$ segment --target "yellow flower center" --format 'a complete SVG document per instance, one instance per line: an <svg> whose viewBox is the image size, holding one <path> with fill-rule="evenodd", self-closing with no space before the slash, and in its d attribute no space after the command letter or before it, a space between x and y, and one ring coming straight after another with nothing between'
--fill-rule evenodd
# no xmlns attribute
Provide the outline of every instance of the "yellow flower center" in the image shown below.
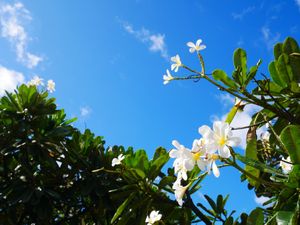
<svg viewBox="0 0 300 225"><path fill-rule="evenodd" d="M199 160L202 155L201 152L196 152L198 153L193 153L193 157L195 161Z"/></svg>
<svg viewBox="0 0 300 225"><path fill-rule="evenodd" d="M219 159L219 156L217 154L213 154L209 157L213 160L215 160Z"/></svg>
<svg viewBox="0 0 300 225"><path fill-rule="evenodd" d="M222 137L221 139L220 137L219 144L221 146L225 145L227 140L225 139L227 138Z"/></svg>

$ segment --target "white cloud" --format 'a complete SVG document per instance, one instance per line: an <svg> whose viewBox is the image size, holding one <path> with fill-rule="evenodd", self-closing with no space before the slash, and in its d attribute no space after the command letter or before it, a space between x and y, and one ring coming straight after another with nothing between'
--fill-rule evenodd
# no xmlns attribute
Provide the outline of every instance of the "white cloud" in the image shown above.
<svg viewBox="0 0 300 225"><path fill-rule="evenodd" d="M5 90L10 92L14 90L18 84L24 83L24 78L23 74L12 70L10 70L0 65L0 96L3 96L5 92Z"/></svg>
<svg viewBox="0 0 300 225"><path fill-rule="evenodd" d="M23 63L26 67L31 68L35 67L43 60L42 57L36 55L29 52L28 53L27 46L31 38L28 35L23 24L31 20L30 12L26 9L22 3L18 2L14 4L7 4L5 3L0 5L0 22L1 36L9 41L13 46L16 53L17 59L19 62Z"/></svg>
<svg viewBox="0 0 300 225"><path fill-rule="evenodd" d="M269 50L271 50L273 48L274 44L276 44L279 40L281 36L281 34L277 32L274 35L273 31L272 33L269 27L268 26L264 26L261 28L262 38L263 40Z"/></svg>
<svg viewBox="0 0 300 225"><path fill-rule="evenodd" d="M145 44L149 46L149 50L152 52L156 52L160 53L161 57L165 58L165 59L169 60L169 57L167 47L165 41L165 35L163 34L158 33L154 34L150 31L148 29L142 28L139 30L135 30L132 25L128 24L130 23L120 21L123 26L124 30L131 34L140 41Z"/></svg>
<svg viewBox="0 0 300 225"><path fill-rule="evenodd" d="M254 8L256 7L253 6L249 7L245 9L241 10L243 11L239 13L232 13L233 18L237 20L237 19L241 20L248 14L254 11L256 9Z"/></svg>
<svg viewBox="0 0 300 225"><path fill-rule="evenodd" d="M83 106L85 107L81 107L80 110L80 114L83 118L84 117L88 116L91 112L91 108L87 106Z"/></svg>
<svg viewBox="0 0 300 225"><path fill-rule="evenodd" d="M266 201L270 200L270 198L263 196L259 197L255 196L254 200L258 205L263 206L263 205ZM271 205L272 204L269 204L264 207L267 207Z"/></svg>

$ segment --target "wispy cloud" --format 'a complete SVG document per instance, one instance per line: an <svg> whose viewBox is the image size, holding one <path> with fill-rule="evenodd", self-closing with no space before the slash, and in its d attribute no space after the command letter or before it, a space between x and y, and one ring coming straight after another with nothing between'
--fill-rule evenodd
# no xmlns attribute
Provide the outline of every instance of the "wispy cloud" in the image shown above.
<svg viewBox="0 0 300 225"><path fill-rule="evenodd" d="M248 14L254 11L255 9L255 7L254 6L250 6L250 7L243 9L241 12L237 13L232 13L232 17L237 20L241 20Z"/></svg>
<svg viewBox="0 0 300 225"><path fill-rule="evenodd" d="M12 4L8 4L4 3L0 4L0 20L1 36L9 41L13 47L16 53L17 60L29 68L34 68L43 60L42 57L33 54L27 50L28 44L31 39L25 29L24 24L32 20L32 18L29 11L25 8L23 4L19 2Z"/></svg>
<svg viewBox="0 0 300 225"><path fill-rule="evenodd" d="M0 96L3 96L5 92L5 90L10 92L14 90L18 84L24 83L24 77L22 73L16 72L17 71L7 69L7 68L0 65Z"/></svg>
<svg viewBox="0 0 300 225"><path fill-rule="evenodd" d="M295 0L296 3L299 8L300 11L300 0Z"/></svg>
<svg viewBox="0 0 300 225"><path fill-rule="evenodd" d="M85 117L89 115L91 112L92 111L90 107L89 106L85 106L80 108L80 113L81 117Z"/></svg>
<svg viewBox="0 0 300 225"><path fill-rule="evenodd" d="M268 50L270 50L272 49L274 44L278 42L281 36L282 35L278 32L275 33L271 31L269 27L268 26L264 26L261 28L262 38L263 42L266 44Z"/></svg>
<svg viewBox="0 0 300 225"><path fill-rule="evenodd" d="M138 30L134 29L132 25L127 22L121 21L121 23L126 32L133 35L133 36L141 42L147 45L148 46L150 51L152 52L156 52L160 53L161 57L162 57L168 60L169 58L167 47L165 41L165 35L163 34L158 33L154 33L149 30L145 28L142 28Z"/></svg>

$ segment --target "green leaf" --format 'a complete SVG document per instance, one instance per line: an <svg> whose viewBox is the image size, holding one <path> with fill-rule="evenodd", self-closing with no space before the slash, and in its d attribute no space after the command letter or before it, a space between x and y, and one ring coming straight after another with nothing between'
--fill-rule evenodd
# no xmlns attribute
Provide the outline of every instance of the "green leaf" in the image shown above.
<svg viewBox="0 0 300 225"><path fill-rule="evenodd" d="M264 223L264 219L263 210L261 208L257 208L252 211L247 219L247 225L263 225Z"/></svg>
<svg viewBox="0 0 300 225"><path fill-rule="evenodd" d="M281 43L277 43L274 47L274 54L276 61L283 52L282 47L283 49L283 44Z"/></svg>
<svg viewBox="0 0 300 225"><path fill-rule="evenodd" d="M259 60L256 65L251 67L249 73L248 72L245 82L244 80L244 84L245 86L249 84L249 83L255 76L257 72L259 67L262 62L263 61Z"/></svg>
<svg viewBox="0 0 300 225"><path fill-rule="evenodd" d="M131 194L118 208L111 221L111 224L115 222L119 217L127 206L132 200L135 196L136 194L135 192Z"/></svg>
<svg viewBox="0 0 300 225"><path fill-rule="evenodd" d="M289 154L292 162L296 164L300 164L300 126L298 125L290 125L283 129L280 135L280 138L283 143L288 151Z"/></svg>
<svg viewBox="0 0 300 225"><path fill-rule="evenodd" d="M234 55L234 65L236 69L240 68L240 84L243 85L244 85L244 81L246 80L247 72L247 57L246 53L243 49L239 48L235 50Z"/></svg>
<svg viewBox="0 0 300 225"><path fill-rule="evenodd" d="M218 70L214 70L212 75L214 78L215 79L220 81L230 88L235 89L237 89L238 86L237 85L233 80L228 77L226 73L222 70L216 69Z"/></svg>
<svg viewBox="0 0 300 225"><path fill-rule="evenodd" d="M292 68L290 64L288 55L284 53L278 58L278 60L276 64L276 68L280 77L281 81L285 83L285 84L289 84L293 79L293 73Z"/></svg>
<svg viewBox="0 0 300 225"><path fill-rule="evenodd" d="M294 39L290 37L289 37L287 38L286 38L283 44L283 52L287 54L295 53L299 53L299 47L295 39Z"/></svg>
<svg viewBox="0 0 300 225"><path fill-rule="evenodd" d="M217 213L218 211L216 203L207 195L204 195L204 196L208 202L211 207L212 207L213 211Z"/></svg>
<svg viewBox="0 0 300 225"><path fill-rule="evenodd" d="M291 225L295 224L293 222L294 212L288 211L279 211L277 214L276 219L277 225Z"/></svg>
<svg viewBox="0 0 300 225"><path fill-rule="evenodd" d="M276 68L276 62L272 61L274 62L272 62L269 64L269 68L268 68L272 79L275 83L282 87L286 87L287 85L281 78Z"/></svg>
<svg viewBox="0 0 300 225"><path fill-rule="evenodd" d="M217 211L220 215L222 213L224 209L223 206L223 196L222 195L218 195L217 198Z"/></svg>
<svg viewBox="0 0 300 225"><path fill-rule="evenodd" d="M247 140L246 138L247 143L245 155L248 158L258 161L257 152L257 142L256 127L250 127L247 133ZM247 165L246 164L245 169L246 171L254 176L258 178L260 174L260 172L257 168ZM253 186L258 187L259 185L259 183L255 180L249 177L247 177L248 182Z"/></svg>

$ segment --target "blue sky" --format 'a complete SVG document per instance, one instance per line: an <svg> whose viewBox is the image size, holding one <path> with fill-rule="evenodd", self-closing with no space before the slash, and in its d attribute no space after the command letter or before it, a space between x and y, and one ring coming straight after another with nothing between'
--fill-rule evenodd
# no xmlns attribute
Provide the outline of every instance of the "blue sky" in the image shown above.
<svg viewBox="0 0 300 225"><path fill-rule="evenodd" d="M177 0L170 1L142 0L63 1L59 0L32 1L26 0L16 1L0 0L1 13L0 66L0 94L3 89L10 89L16 84L30 80L33 76L38 75L46 80L53 79L56 83L56 91L52 94L57 100L59 107L65 108L69 117L77 117L76 127L89 128L98 135L104 136L109 146L115 144L146 149L150 156L156 147L161 146L171 150L171 140L176 139L189 148L193 140L200 137L197 131L199 126L206 124L211 125L214 118L220 118L227 112L231 99L203 80L196 83L191 81L173 82L164 86L162 76L170 66L169 57L179 54L183 63L200 70L196 56L189 53L186 43L201 38L207 47L203 52L208 72L220 67L230 74L233 68L232 59L233 50L240 46L247 51L249 64L253 65L260 59L264 60L260 71L267 74L267 66L272 57L272 44L291 36L300 41L300 1L289 0L285 1L237 1L193 0L189 1ZM222 169L220 178L216 179L212 176L208 178L200 192L214 196L220 193L232 195L229 203L234 208L247 211L256 205L253 193L248 191L245 184L240 185L238 173L229 169ZM248 109L247 113L239 117L245 124L254 109ZM182 69L175 75L187 75Z"/></svg>

